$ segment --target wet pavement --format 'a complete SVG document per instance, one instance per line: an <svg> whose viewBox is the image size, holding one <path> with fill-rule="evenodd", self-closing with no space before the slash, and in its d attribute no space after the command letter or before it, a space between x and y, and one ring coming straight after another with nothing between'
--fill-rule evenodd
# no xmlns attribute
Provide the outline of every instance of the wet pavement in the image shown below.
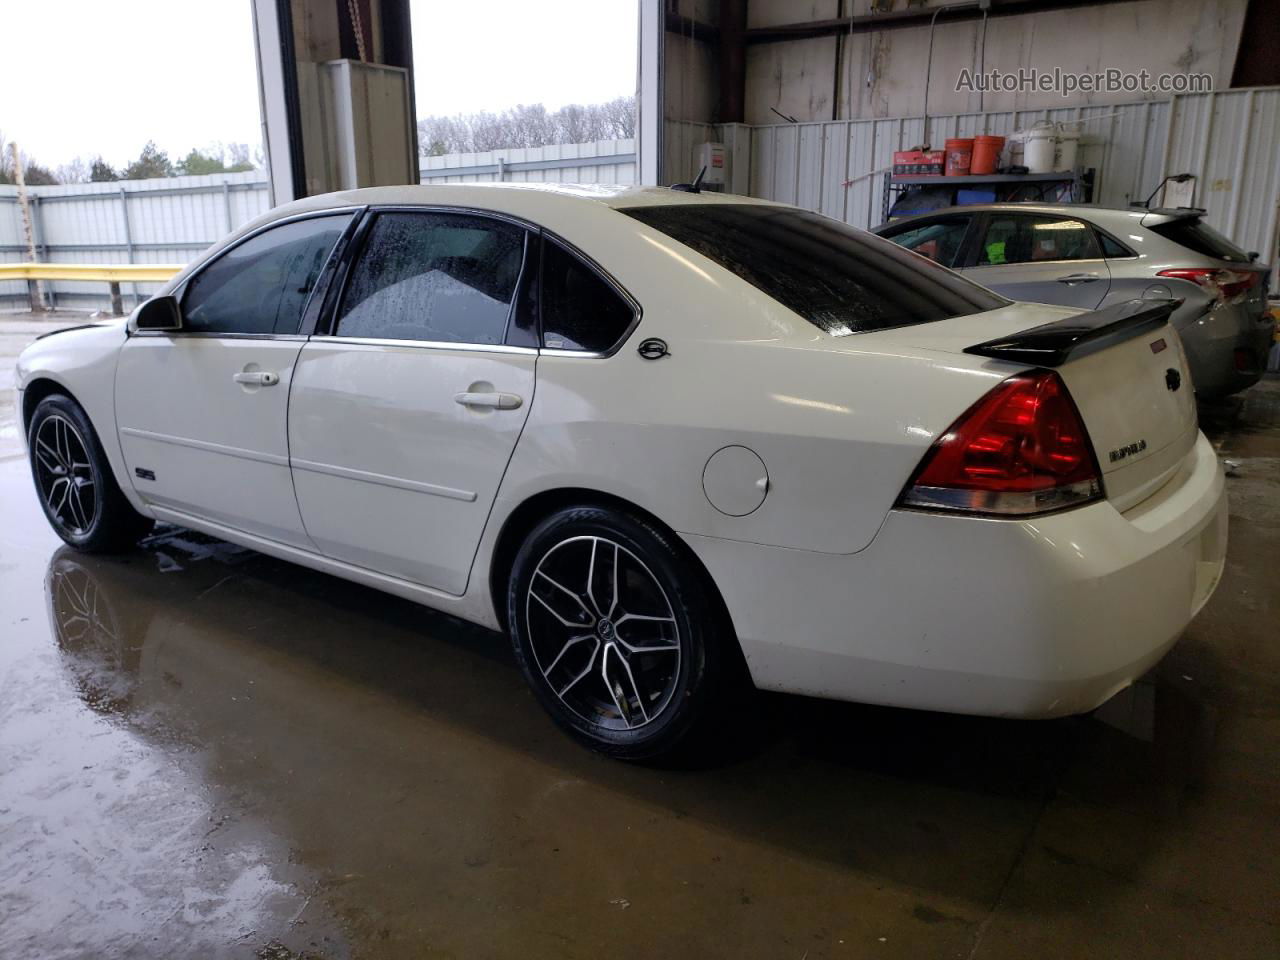
<svg viewBox="0 0 1280 960"><path fill-rule="evenodd" d="M167 529L128 557L84 557L62 546L40 514L24 459L0 458L0 957L465 957L782 957L787 958L1280 957L1280 943L1280 381L1201 414L1223 455L1233 460L1229 564L1218 594L1151 676L1090 717L1038 722L1001 721L761 696L751 733L702 770L627 766L588 754L558 734L526 690L502 638L405 602L198 535Z"/></svg>

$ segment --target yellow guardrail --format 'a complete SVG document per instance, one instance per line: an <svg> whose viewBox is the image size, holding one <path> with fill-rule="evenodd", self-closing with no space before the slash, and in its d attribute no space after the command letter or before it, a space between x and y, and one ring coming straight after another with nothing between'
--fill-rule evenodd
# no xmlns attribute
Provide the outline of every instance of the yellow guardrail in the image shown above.
<svg viewBox="0 0 1280 960"><path fill-rule="evenodd" d="M110 285L111 308L114 315L123 315L123 305L120 284L124 282L165 282L182 269L185 265L169 264L105 264L99 265L24 262L0 264L0 280L28 280L33 312L43 309L36 280L104 282Z"/></svg>
<svg viewBox="0 0 1280 960"><path fill-rule="evenodd" d="M76 280L113 283L126 282L166 282L186 265L164 264L114 264L96 265L23 262L0 264L0 280Z"/></svg>

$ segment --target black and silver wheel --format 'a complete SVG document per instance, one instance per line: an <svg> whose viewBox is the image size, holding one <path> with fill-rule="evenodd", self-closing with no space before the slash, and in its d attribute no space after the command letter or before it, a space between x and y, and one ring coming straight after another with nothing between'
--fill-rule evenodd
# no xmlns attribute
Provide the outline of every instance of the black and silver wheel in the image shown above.
<svg viewBox="0 0 1280 960"><path fill-rule="evenodd" d="M36 483L44 504L45 511L54 526L71 537L84 537L97 517L99 506L96 484L84 439L75 425L64 414L50 411L33 429L31 451Z"/></svg>
<svg viewBox="0 0 1280 960"><path fill-rule="evenodd" d="M708 594L707 583L669 534L628 513L597 507L564 508L535 527L517 554L508 589L508 613L517 657L540 702L561 725L596 749L622 758L639 759L669 754L688 741L695 729L704 726L733 663L726 647L732 640L723 617Z"/></svg>
<svg viewBox="0 0 1280 960"><path fill-rule="evenodd" d="M126 548L136 543L152 526L151 521L137 514L118 488L96 434L84 413L70 398L55 394L42 399L32 417L28 434L29 454L35 486L47 518L60 537L73 546L89 552L102 552Z"/></svg>

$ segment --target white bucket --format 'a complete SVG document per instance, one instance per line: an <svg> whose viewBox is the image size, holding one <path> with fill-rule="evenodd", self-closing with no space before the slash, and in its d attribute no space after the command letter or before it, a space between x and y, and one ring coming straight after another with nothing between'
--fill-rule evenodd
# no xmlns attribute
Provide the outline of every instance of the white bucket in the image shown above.
<svg viewBox="0 0 1280 960"><path fill-rule="evenodd" d="M1080 129L1072 129L1064 125L1059 129L1054 171L1070 171L1075 169L1079 142L1081 137Z"/></svg>
<svg viewBox="0 0 1280 960"><path fill-rule="evenodd" d="M1030 173L1047 173L1054 172L1058 137L1056 126L1048 122L1042 122L1035 125L1026 132L1024 152L1024 162Z"/></svg>

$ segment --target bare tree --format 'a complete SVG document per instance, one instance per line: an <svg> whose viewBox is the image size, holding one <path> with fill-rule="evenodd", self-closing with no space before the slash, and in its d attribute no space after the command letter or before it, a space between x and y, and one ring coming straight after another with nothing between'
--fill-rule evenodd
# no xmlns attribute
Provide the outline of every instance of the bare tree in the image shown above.
<svg viewBox="0 0 1280 960"><path fill-rule="evenodd" d="M78 156L71 161L56 168L55 175L60 182L66 184L90 182L90 163Z"/></svg>
<svg viewBox="0 0 1280 960"><path fill-rule="evenodd" d="M635 98L627 96L600 104L571 104L550 112L541 104L521 104L500 113L486 111L452 116L428 116L418 121L420 152L425 156L437 156L449 153L477 152L631 137L635 132Z"/></svg>
<svg viewBox="0 0 1280 960"><path fill-rule="evenodd" d="M0 131L0 184L9 184L22 183L33 186L58 184L60 180L56 173L38 162L29 154L24 151L20 153L22 168L18 171L19 151Z"/></svg>

